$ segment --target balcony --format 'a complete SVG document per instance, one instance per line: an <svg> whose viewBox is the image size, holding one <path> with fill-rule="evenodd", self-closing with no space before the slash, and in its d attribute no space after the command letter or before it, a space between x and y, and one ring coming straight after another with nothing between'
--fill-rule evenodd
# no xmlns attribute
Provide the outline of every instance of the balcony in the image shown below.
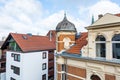
<svg viewBox="0 0 120 80"><path fill-rule="evenodd" d="M51 60L49 59L54 59L54 54L50 53L49 54L48 56L50 57L47 59Z"/></svg>
<svg viewBox="0 0 120 80"><path fill-rule="evenodd" d="M48 76L54 76L54 70L50 70L48 73Z"/></svg>
<svg viewBox="0 0 120 80"><path fill-rule="evenodd" d="M0 73L2 73L6 71L6 60L7 59L3 58L1 59L0 60Z"/></svg>
<svg viewBox="0 0 120 80"><path fill-rule="evenodd" d="M49 69L50 67L54 67L54 61L49 61L48 65Z"/></svg>

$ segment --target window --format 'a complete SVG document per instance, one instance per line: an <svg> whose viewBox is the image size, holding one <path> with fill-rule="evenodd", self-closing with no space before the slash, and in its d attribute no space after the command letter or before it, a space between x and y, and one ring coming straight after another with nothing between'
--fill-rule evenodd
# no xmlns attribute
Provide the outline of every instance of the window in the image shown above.
<svg viewBox="0 0 120 80"><path fill-rule="evenodd" d="M62 80L66 80L66 73L62 73Z"/></svg>
<svg viewBox="0 0 120 80"><path fill-rule="evenodd" d="M12 53L11 56L12 57L14 57L14 61L16 61L20 62L20 54L16 54Z"/></svg>
<svg viewBox="0 0 120 80"><path fill-rule="evenodd" d="M15 79L11 77L10 76L10 80L17 80Z"/></svg>
<svg viewBox="0 0 120 80"><path fill-rule="evenodd" d="M96 56L99 57L106 57L106 40L104 36L100 35L98 35L96 39Z"/></svg>
<svg viewBox="0 0 120 80"><path fill-rule="evenodd" d="M92 80L101 80L99 76L95 75L93 75L89 78Z"/></svg>
<svg viewBox="0 0 120 80"><path fill-rule="evenodd" d="M12 65L11 66L12 71L13 69L13 73L18 74L16 75L20 75L20 68Z"/></svg>
<svg viewBox="0 0 120 80"><path fill-rule="evenodd" d="M66 65L64 64L62 64L62 71L64 71L64 73L62 73L62 80L66 80L66 73L65 75L66 69Z"/></svg>
<svg viewBox="0 0 120 80"><path fill-rule="evenodd" d="M42 76L42 80L46 80L46 74L45 74L43 75Z"/></svg>
<svg viewBox="0 0 120 80"><path fill-rule="evenodd" d="M64 64L62 64L62 71L66 71L66 65Z"/></svg>
<svg viewBox="0 0 120 80"><path fill-rule="evenodd" d="M42 70L45 70L46 68L46 63L43 63L42 66Z"/></svg>
<svg viewBox="0 0 120 80"><path fill-rule="evenodd" d="M120 34L115 34L112 39L112 52L113 50L112 54L113 52L113 58L120 59Z"/></svg>
<svg viewBox="0 0 120 80"><path fill-rule="evenodd" d="M46 58L47 54L46 52L43 52L42 56L44 60Z"/></svg>

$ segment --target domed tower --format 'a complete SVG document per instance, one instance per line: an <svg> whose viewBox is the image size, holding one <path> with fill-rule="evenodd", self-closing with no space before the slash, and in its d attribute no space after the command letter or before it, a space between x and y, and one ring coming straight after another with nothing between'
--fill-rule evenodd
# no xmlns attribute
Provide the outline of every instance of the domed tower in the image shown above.
<svg viewBox="0 0 120 80"><path fill-rule="evenodd" d="M65 13L64 19L59 23L58 24L56 28L56 35L57 33L56 38L56 49L59 54L60 52L70 48L70 45L74 43L75 43L75 35L77 31L76 30L75 25L67 20L66 15Z"/></svg>

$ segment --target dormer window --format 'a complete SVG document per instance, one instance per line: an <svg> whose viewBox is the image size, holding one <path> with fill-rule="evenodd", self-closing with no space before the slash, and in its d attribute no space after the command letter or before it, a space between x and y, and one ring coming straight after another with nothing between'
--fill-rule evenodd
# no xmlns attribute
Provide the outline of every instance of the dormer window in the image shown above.
<svg viewBox="0 0 120 80"><path fill-rule="evenodd" d="M112 48L113 54L113 58L120 59L120 34L115 34L112 39Z"/></svg>
<svg viewBox="0 0 120 80"><path fill-rule="evenodd" d="M104 36L102 35L98 35L95 41L96 41L96 57L106 57L106 40Z"/></svg>

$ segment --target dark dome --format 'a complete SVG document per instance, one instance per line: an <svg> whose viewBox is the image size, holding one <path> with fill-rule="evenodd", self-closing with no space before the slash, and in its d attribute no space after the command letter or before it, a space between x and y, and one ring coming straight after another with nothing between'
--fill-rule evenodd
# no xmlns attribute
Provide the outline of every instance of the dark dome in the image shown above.
<svg viewBox="0 0 120 80"><path fill-rule="evenodd" d="M71 31L76 32L76 30L75 25L67 20L66 15L65 15L64 19L62 19L64 20L59 23L58 24L56 28L56 30L57 32L62 31Z"/></svg>

